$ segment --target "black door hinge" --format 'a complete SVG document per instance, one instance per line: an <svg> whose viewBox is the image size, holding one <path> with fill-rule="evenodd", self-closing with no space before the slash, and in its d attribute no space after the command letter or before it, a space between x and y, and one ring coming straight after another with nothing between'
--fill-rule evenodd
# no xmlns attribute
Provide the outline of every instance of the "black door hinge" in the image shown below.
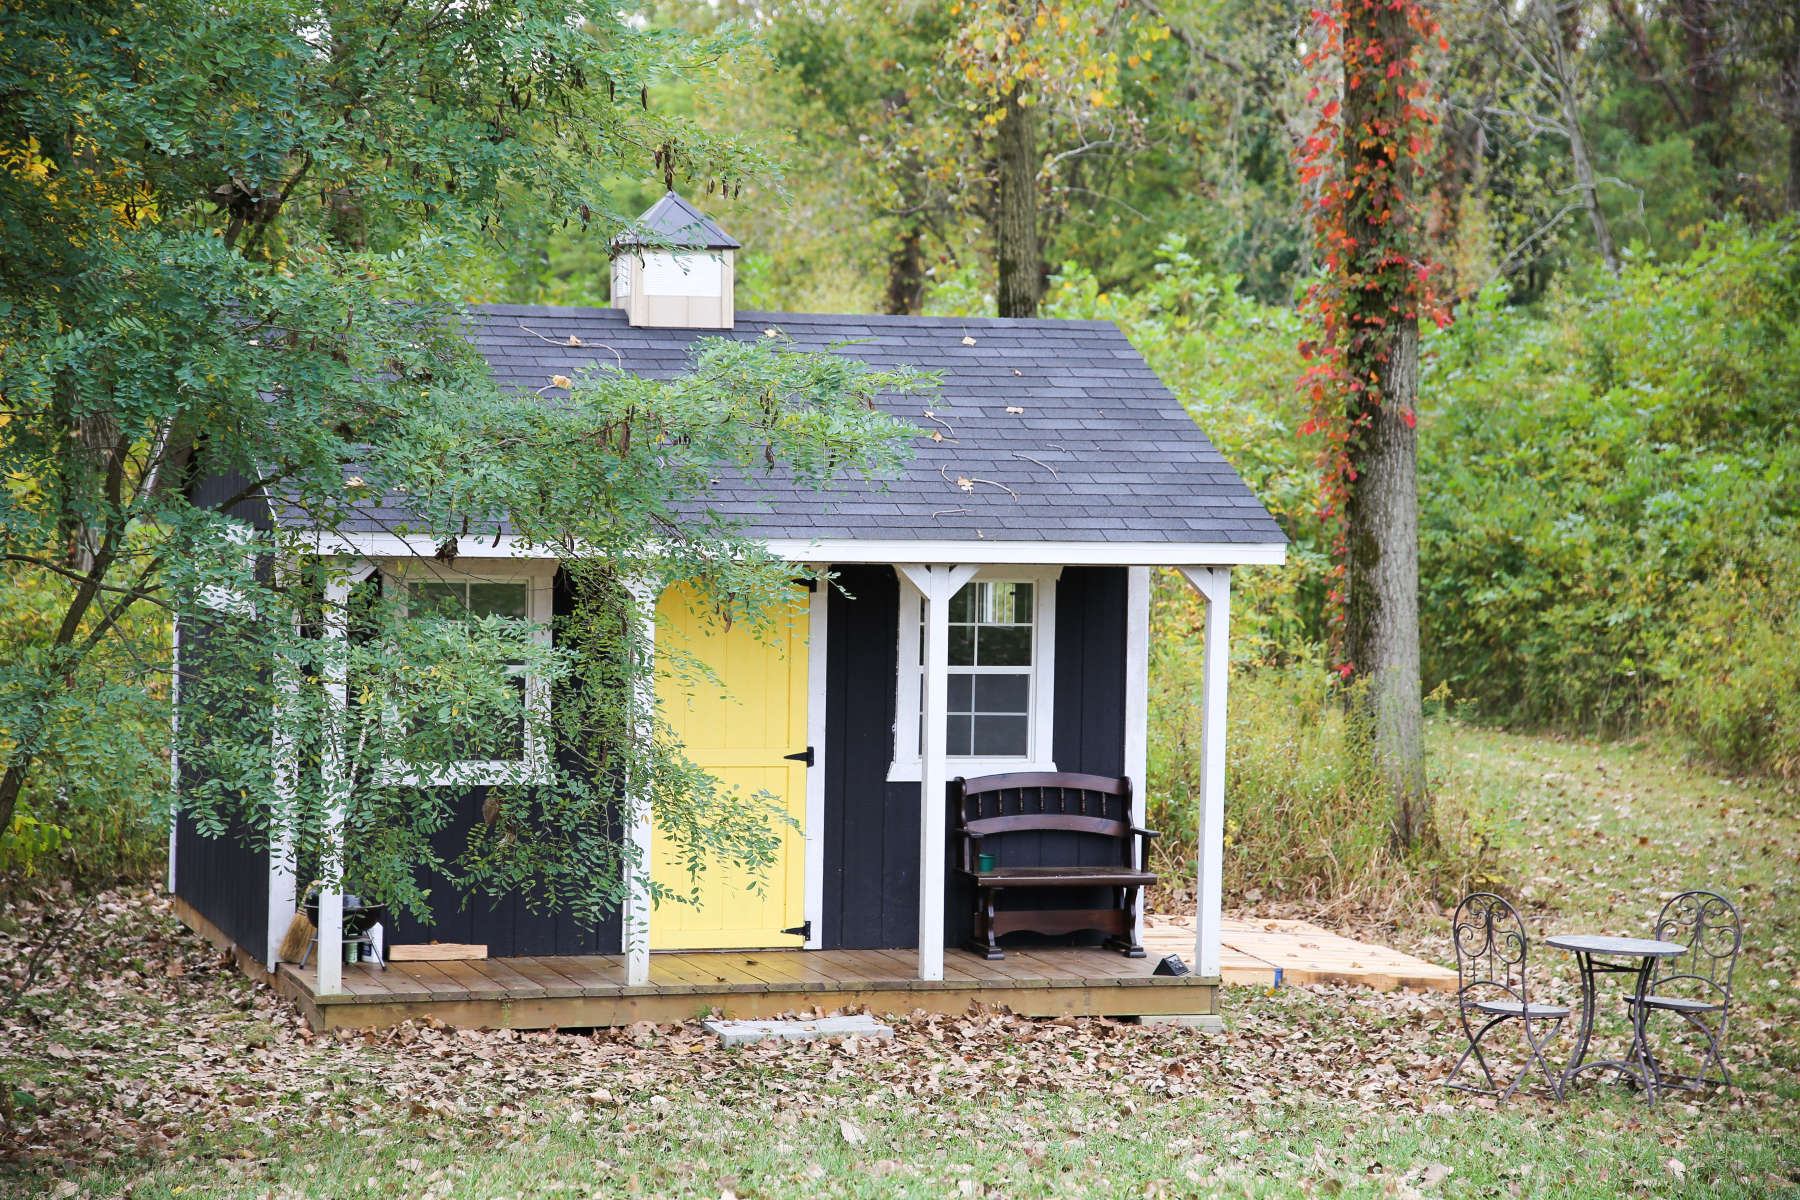
<svg viewBox="0 0 1800 1200"><path fill-rule="evenodd" d="M806 940L811 940L812 928L810 919L798 926L782 930L782 934L801 937Z"/></svg>
<svg viewBox="0 0 1800 1200"><path fill-rule="evenodd" d="M783 756L785 760L802 762L809 767L813 766L815 762L814 747L808 746L804 751Z"/></svg>

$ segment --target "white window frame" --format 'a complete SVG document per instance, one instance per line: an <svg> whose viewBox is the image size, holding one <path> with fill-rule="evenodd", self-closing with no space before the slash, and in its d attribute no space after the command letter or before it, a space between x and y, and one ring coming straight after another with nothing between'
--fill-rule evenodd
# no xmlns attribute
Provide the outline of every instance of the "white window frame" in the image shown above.
<svg viewBox="0 0 1800 1200"><path fill-rule="evenodd" d="M946 756L950 774L970 777L1012 771L1056 771L1053 757L1056 620L1056 586L1062 566L1021 567L1000 565L983 568L968 583L1032 583L1034 602L1027 755L1021 756ZM897 677L893 756L887 776L889 781L919 782L922 772L919 743L919 718L923 669L920 664L920 630L923 596L901 573L900 577Z"/></svg>
<svg viewBox="0 0 1800 1200"><path fill-rule="evenodd" d="M390 785L419 787L498 786L548 782L549 774L549 750L544 735L550 713L551 695L547 683L540 676L520 669L525 678L525 704L532 717L524 723L524 756L518 760L469 760L431 765L430 771L391 761L383 764L382 781ZM408 599L410 583L524 583L527 588L527 621L533 626L532 639L544 646L552 641L553 581L559 565L556 560L473 560L463 557L448 567L414 560L381 562L382 577L396 583L403 606Z"/></svg>

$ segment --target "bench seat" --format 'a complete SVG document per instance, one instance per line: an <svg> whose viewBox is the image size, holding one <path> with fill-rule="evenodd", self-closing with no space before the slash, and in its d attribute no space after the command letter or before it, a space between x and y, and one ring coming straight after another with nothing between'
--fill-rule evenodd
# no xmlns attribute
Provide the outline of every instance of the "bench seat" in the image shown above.
<svg viewBox="0 0 1800 1200"><path fill-rule="evenodd" d="M1024 886L1098 886L1141 887L1153 885L1158 877L1153 873L1129 871L1114 867L1082 866L1031 867L1032 866L999 868L984 872L966 872L985 887Z"/></svg>

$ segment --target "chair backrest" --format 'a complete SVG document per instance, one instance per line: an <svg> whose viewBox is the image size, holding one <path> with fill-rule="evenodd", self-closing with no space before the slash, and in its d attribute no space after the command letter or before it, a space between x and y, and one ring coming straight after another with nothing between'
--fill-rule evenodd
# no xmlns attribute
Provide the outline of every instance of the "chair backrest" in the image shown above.
<svg viewBox="0 0 1800 1200"><path fill-rule="evenodd" d="M1018 772L954 780L952 788L959 828L978 836L1031 831L1058 831L1098 835L1122 841L1130 836L1132 812L1131 785L1128 779L1072 773L1036 773Z"/></svg>
<svg viewBox="0 0 1800 1200"><path fill-rule="evenodd" d="M1733 905L1723 896L1707 890L1689 890L1678 894L1664 905L1653 930L1655 939L1679 943L1688 948L1681 956L1658 960L1657 985L1684 979L1711 985L1716 992L1729 995L1732 975L1742 942L1741 918Z"/></svg>
<svg viewBox="0 0 1800 1200"><path fill-rule="evenodd" d="M1459 996L1473 989L1489 988L1504 992L1520 1003L1527 1003L1526 967L1528 943L1523 922L1516 910L1506 899L1493 893L1477 892L1466 896L1456 911L1453 927L1453 937L1459 974Z"/></svg>

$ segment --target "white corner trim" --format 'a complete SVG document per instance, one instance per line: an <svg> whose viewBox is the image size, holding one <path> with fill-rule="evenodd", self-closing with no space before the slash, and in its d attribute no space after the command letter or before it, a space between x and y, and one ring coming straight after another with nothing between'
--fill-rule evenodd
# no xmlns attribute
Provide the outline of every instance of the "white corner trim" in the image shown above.
<svg viewBox="0 0 1800 1200"><path fill-rule="evenodd" d="M622 952L625 959L627 986L644 986L649 983L651 923L653 916L651 889L653 845L653 818L646 780L634 780L625 793L627 848L625 865L627 899L621 917ZM649 661L638 675L633 698L638 711L639 736L647 741L652 735L656 701L654 677L657 605L661 587L649 579L638 578L625 581L641 622Z"/></svg>
<svg viewBox="0 0 1800 1200"><path fill-rule="evenodd" d="M1206 600L1202 704L1202 790L1198 834L1196 949L1196 973L1204 977L1218 977L1220 966L1223 844L1224 834L1227 697L1230 667L1229 634L1230 570L1204 570L1183 569L1182 574Z"/></svg>
<svg viewBox="0 0 1800 1200"><path fill-rule="evenodd" d="M807 651L808 655L807 742L814 756L806 772L806 811L804 837L804 878L803 917L812 930L804 948L819 950L822 946L824 873L825 789L828 668L827 652L830 582L820 578L812 588L808 610Z"/></svg>
<svg viewBox="0 0 1800 1200"><path fill-rule="evenodd" d="M169 823L167 838L166 886L169 894L175 894L177 883L177 841L181 788L179 753L180 717L180 673L181 623L178 615L171 623L170 702L170 727L171 735L169 765L170 772Z"/></svg>
<svg viewBox="0 0 1800 1200"><path fill-rule="evenodd" d="M1151 578L1149 568L1138 566L1127 570L1124 705L1123 767L1132 787L1132 823L1141 828L1147 827L1147 747L1148 659ZM1142 945L1144 935L1145 906L1140 896L1136 917L1135 944Z"/></svg>

